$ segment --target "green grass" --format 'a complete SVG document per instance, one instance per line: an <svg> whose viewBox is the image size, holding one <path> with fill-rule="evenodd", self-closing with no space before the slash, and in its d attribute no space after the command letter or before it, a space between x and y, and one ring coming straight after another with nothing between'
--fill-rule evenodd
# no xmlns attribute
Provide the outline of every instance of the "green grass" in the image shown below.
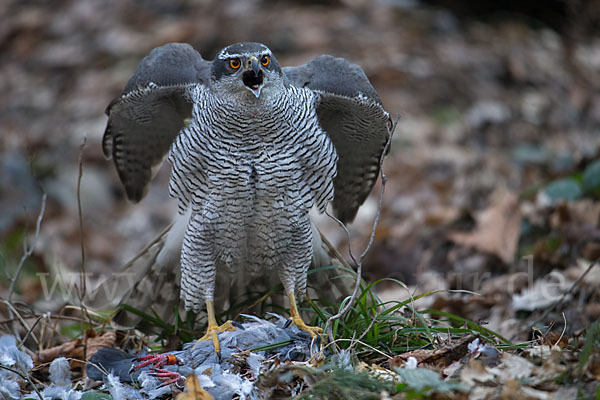
<svg viewBox="0 0 600 400"><path fill-rule="evenodd" d="M506 348L514 346L509 340L477 323L447 312L429 309L418 310L412 305L419 299L439 293L434 291L421 294L398 301L382 302L375 293L376 286L385 280L406 288L402 282L389 278L370 283L363 282L353 305L342 318L333 322L332 330L335 343L338 348L349 349L360 359L367 362L383 361L398 354L418 349L435 349L440 342L436 339L442 334L447 341L448 336L459 338L472 334ZM166 323L156 316L125 306L121 306L126 310L142 317L151 328L144 333L157 335L157 341L173 335L178 336L182 342L189 342L203 335L207 325L195 326L176 313L175 324ZM238 319L239 314L258 301L263 301L262 313L258 315L264 318L267 311L288 315L288 310L264 303L271 295L283 291L281 286L264 293L255 293L233 305L225 312L218 316L221 321L228 319ZM339 304L331 304L318 298L309 300L301 306L301 310L310 315L309 324L325 328L328 319L342 309L349 300L349 296ZM283 344L277 343L275 347Z"/></svg>
<svg viewBox="0 0 600 400"><path fill-rule="evenodd" d="M474 322L450 313L430 309L418 310L413 307L414 302L424 297L438 293L438 291L428 292L400 301L382 302L374 292L376 285L384 281L390 281L404 287L402 282L387 278L368 284L363 284L354 304L345 316L333 323L333 337L340 349L352 347L356 355L363 360L372 360L387 356L392 357L398 354L418 349L435 349L438 335L461 337L470 334L478 335L494 343L512 344L506 338ZM318 300L310 302L314 315L313 324L324 327L328 318L334 313L331 309L320 308ZM335 311L336 313L344 307L346 299Z"/></svg>

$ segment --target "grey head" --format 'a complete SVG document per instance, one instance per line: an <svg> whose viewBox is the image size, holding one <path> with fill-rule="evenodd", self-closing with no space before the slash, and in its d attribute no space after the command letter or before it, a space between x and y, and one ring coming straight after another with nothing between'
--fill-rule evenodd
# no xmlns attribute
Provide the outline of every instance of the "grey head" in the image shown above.
<svg viewBox="0 0 600 400"><path fill-rule="evenodd" d="M220 93L247 101L251 100L257 102L261 99L270 98L280 94L284 84L283 73L279 64L269 48L262 44L251 42L244 42L227 46L220 51L212 62L210 86Z"/></svg>

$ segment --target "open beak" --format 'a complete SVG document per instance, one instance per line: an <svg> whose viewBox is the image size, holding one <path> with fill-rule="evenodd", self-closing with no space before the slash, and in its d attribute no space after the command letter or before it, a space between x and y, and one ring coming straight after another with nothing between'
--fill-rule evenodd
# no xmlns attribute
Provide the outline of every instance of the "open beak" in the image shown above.
<svg viewBox="0 0 600 400"><path fill-rule="evenodd" d="M260 95L261 90L264 84L263 79L263 72L256 57L251 57L248 61L247 67L242 76L242 79L245 86L258 98Z"/></svg>

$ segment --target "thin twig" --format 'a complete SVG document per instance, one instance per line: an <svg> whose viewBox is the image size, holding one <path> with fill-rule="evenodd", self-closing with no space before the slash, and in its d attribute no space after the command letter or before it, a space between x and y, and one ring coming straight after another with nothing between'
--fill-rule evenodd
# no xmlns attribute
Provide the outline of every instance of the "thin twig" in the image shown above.
<svg viewBox="0 0 600 400"><path fill-rule="evenodd" d="M89 361L84 361L84 363L86 366L91 365L99 370L104 376L108 376L110 374L110 370L109 372L104 365L91 362L88 360ZM71 359L76 361L80 361L82 360Z"/></svg>
<svg viewBox="0 0 600 400"><path fill-rule="evenodd" d="M24 262L30 257L34 250L39 235L41 224L45 211L47 194L43 192L40 210L36 222L36 227L31 247L25 243L25 249L24 253L21 258L17 267L15 274L12 279L9 287L9 291L7 299L10 302L14 293L15 285L18 278L24 266Z"/></svg>
<svg viewBox="0 0 600 400"><path fill-rule="evenodd" d="M94 312L90 312L90 310L86 309L86 314L78 318L76 317L72 317L61 315L68 310L81 310L81 308L76 306L70 305L64 305L59 311L59 315L52 315L49 317L56 320L53 324L49 339L48 338L46 348L49 348L52 344L54 337L55 332L57 331L58 323L62 320L71 319L80 322L80 324L84 324L84 318L87 316L90 324L92 324L90 317L92 315L96 318L100 319L103 324L106 323L106 318L99 314ZM83 335L81 339L86 339Z"/></svg>
<svg viewBox="0 0 600 400"><path fill-rule="evenodd" d="M40 400L44 400L44 399L39 391L33 383L28 375L21 373L21 372L8 367L6 367L0 364L0 369L3 369L14 373L30 384L38 396Z"/></svg>
<svg viewBox="0 0 600 400"><path fill-rule="evenodd" d="M52 319L64 320L71 321L80 322L82 318L81 317L77 317L60 315L34 315L37 317ZM14 322L19 320L19 319L15 317L11 319L0 320L0 325L1 325Z"/></svg>
<svg viewBox="0 0 600 400"><path fill-rule="evenodd" d="M35 328L40 321L41 319L42 321L43 316L38 316L38 317L32 326L28 330L24 337L23 338L19 347L21 349L25 342L32 333L34 328ZM39 342L38 340L38 344L39 346Z"/></svg>
<svg viewBox="0 0 600 400"><path fill-rule="evenodd" d="M21 315L16 309L12 303L7 300L2 300L2 302L6 304L8 308L9 314L12 315L11 320L19 321L24 328L28 330L30 330L30 328L25 320ZM39 345L39 341L35 335L32 335L32 337L36 343L37 344ZM18 341L21 345L23 344L21 340ZM17 339L19 336L14 335Z"/></svg>
<svg viewBox="0 0 600 400"><path fill-rule="evenodd" d="M357 343L361 341L364 336L370 331L381 312L377 311L373 318L371 320L369 325L368 326L356 340L356 342L353 337L353 340L349 347L349 350Z"/></svg>
<svg viewBox="0 0 600 400"><path fill-rule="evenodd" d="M540 317L531 325L535 326L541 321L542 321L553 311L560 305L563 304L567 296L571 295L579 284L591 270L595 266L597 265L600 259L596 259L596 260L592 262L582 274L578 278L572 285L568 291L563 294L561 298L544 312L541 317Z"/></svg>
<svg viewBox="0 0 600 400"><path fill-rule="evenodd" d="M81 287L79 292L80 300L83 304L83 297L86 291L85 268L85 264L86 258L84 242L83 237L84 232L83 227L83 217L82 213L81 192L81 185L83 170L83 151L86 144L87 138L84 137L82 144L80 145L78 165L79 167L78 171L77 190L77 194L78 216L79 220L80 240L81 262L81 268L82 274L81 283Z"/></svg>
<svg viewBox="0 0 600 400"><path fill-rule="evenodd" d="M331 252L336 259L341 263L343 267L347 268L349 270L353 270L353 269L344 258L337 250L329 241L322 232L321 233L319 229L319 233L322 241L330 252Z"/></svg>
<svg viewBox="0 0 600 400"><path fill-rule="evenodd" d="M334 348L336 348L335 344L338 342L352 342L354 341L370 349L375 352L380 354L388 358L388 359L392 359L393 357L370 345L364 342L354 339L338 338L333 342L329 343L324 347L323 352L327 347L331 346Z"/></svg>
<svg viewBox="0 0 600 400"><path fill-rule="evenodd" d="M333 333L333 322L339 319L348 312L355 302L361 282L362 276L362 261L371 248L374 241L375 233L379 222L387 178L384 172L383 163L385 157L391 144L393 135L399 120L399 115L394 122L391 130L388 134L388 137L379 161L379 165L381 180L381 187L378 208L374 219L372 228L368 243L360 257L358 262L355 258L350 245L350 234L345 224L326 211L326 215L338 223L345 232L349 245L349 254L351 259L357 266L356 274L357 274L355 286L349 301L346 304L338 313L330 317L326 323L326 328L330 342L334 342Z"/></svg>
<svg viewBox="0 0 600 400"><path fill-rule="evenodd" d="M564 336L567 328L567 321L564 311L562 314L564 324L563 329L560 336L554 345L555 346L559 344Z"/></svg>
<svg viewBox="0 0 600 400"><path fill-rule="evenodd" d="M55 333L56 332L61 318L57 318L53 325L51 329L49 339L48 337L46 348L48 348L52 345ZM59 311L58 317L62 317L62 315L65 311L67 306L63 306ZM80 321L81 323L81 318Z"/></svg>
<svg viewBox="0 0 600 400"><path fill-rule="evenodd" d="M24 245L24 252L18 264L14 275L11 280L8 293L7 302L11 304L12 297L14 293L16 283L23 269L25 261L30 257L34 250L38 239L42 221L45 211L47 195L44 191L42 195L42 199L39 213L36 222L36 227L30 247L25 240ZM16 326L13 324L11 329L15 337L21 342ZM8 311L9 319L13 319L14 315L10 307Z"/></svg>
<svg viewBox="0 0 600 400"><path fill-rule="evenodd" d="M81 330L81 336L83 340L83 359L86 359L87 347L87 340L85 340L84 318L87 316L86 309L84 305L84 299L86 292L86 274L85 270L86 258L84 242L83 216L82 212L81 193L81 184L83 172L83 152L87 139L85 136L79 150L77 190L77 198L78 212L80 236L81 264L81 272L80 287L78 291L82 316L80 324ZM91 320L88 315L89 322L91 326Z"/></svg>

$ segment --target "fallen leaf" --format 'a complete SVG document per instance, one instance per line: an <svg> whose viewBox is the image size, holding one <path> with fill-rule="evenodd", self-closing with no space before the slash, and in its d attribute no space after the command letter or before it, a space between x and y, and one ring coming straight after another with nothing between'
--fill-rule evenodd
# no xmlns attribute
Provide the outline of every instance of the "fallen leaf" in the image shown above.
<svg viewBox="0 0 600 400"><path fill-rule="evenodd" d="M464 386L468 388L472 388L480 384L484 383L490 386L496 386L499 384L496 380L494 375L488 371L482 363L477 360L470 360L467 364L462 370L460 374L460 383Z"/></svg>
<svg viewBox="0 0 600 400"><path fill-rule="evenodd" d="M555 331L546 333L541 339L544 344L550 346L557 346L563 348L567 346L569 341L569 337L560 332Z"/></svg>
<svg viewBox="0 0 600 400"><path fill-rule="evenodd" d="M84 351L83 340L77 339L70 342L65 343L61 345L42 350L38 352L33 356L34 362L39 363L45 363L50 362L55 359L62 356L69 358L80 360L83 360L84 356ZM116 340L116 331L105 331L102 335L86 338L86 343L85 356L87 360L101 348L106 347L114 347Z"/></svg>
<svg viewBox="0 0 600 400"><path fill-rule="evenodd" d="M518 380L514 379L510 379L506 381L501 393L500 398L508 400L512 399L531 400L544 400L553 398L551 393L546 392L539 390L534 389L523 385Z"/></svg>
<svg viewBox="0 0 600 400"><path fill-rule="evenodd" d="M185 385L186 391L177 395L176 400L214 400L214 397L203 389L200 384L196 376L194 374L187 376Z"/></svg>
<svg viewBox="0 0 600 400"><path fill-rule="evenodd" d="M562 296L570 289L572 282L568 281L562 272L554 270L543 279L536 280L532 286L526 288L519 293L513 294L512 301L512 309L516 311L530 311L546 309L562 299ZM568 295L567 300L573 296Z"/></svg>
<svg viewBox="0 0 600 400"><path fill-rule="evenodd" d="M389 361L390 368L397 367L403 367L409 357L414 357L417 361L419 366L435 370L440 372L453 362L459 360L468 353L468 344L473 341L476 337L472 335L469 335L456 342L439 349L433 350L428 350L420 349L398 355L390 360Z"/></svg>
<svg viewBox="0 0 600 400"><path fill-rule="evenodd" d="M462 232L452 232L448 234L448 238L458 244L474 247L478 250L494 254L507 264L513 261L517 248L521 225L521 213L519 209L518 198L513 192L503 191L492 195L495 199L488 208L480 212L475 216L476 226L474 230L466 233Z"/></svg>

